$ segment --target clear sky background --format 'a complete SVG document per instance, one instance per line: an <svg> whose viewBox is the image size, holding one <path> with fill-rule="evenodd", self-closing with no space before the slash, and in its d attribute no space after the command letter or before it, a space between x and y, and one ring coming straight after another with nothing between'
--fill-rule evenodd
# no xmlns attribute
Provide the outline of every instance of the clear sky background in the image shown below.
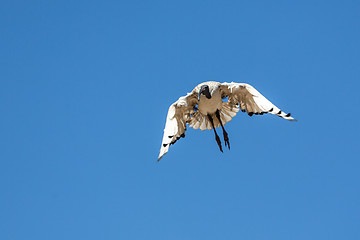
<svg viewBox="0 0 360 240"><path fill-rule="evenodd" d="M303 240L360 239L360 143L359 139L360 35L360 1L95 1L31 1L1 0L0 8L0 240L115 239L246 239ZM232 149L220 153L212 132L189 129L185 138L175 144L161 161L157 162L168 106L199 84L207 80L245 82L251 84L276 105L297 118L299 122L294 123L269 115L250 117L241 112L227 126Z"/></svg>

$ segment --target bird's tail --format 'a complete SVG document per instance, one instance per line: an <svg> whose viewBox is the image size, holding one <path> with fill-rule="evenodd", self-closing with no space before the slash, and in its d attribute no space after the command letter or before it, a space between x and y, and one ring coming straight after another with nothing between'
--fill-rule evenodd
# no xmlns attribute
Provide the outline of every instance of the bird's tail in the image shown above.
<svg viewBox="0 0 360 240"><path fill-rule="evenodd" d="M238 106L227 102L222 102L222 107L220 111L220 116L222 124L225 125L226 123L231 121L234 116L236 116L236 115L239 110ZM211 123L208 118L204 115L197 111L192 116L190 122L190 127L196 129L200 128L200 130L204 130L209 129L209 130L213 129ZM213 122L215 127L216 128L221 126L220 123L214 114L213 118Z"/></svg>

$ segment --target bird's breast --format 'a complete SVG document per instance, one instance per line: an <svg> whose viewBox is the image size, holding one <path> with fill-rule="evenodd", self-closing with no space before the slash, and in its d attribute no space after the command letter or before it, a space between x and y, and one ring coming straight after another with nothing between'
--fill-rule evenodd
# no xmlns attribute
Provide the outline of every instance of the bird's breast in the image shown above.
<svg viewBox="0 0 360 240"><path fill-rule="evenodd" d="M222 101L221 96L219 91L218 91L214 93L210 99L206 98L206 96L202 95L201 94L200 99L198 105L198 109L203 115L212 114L216 112L216 110L221 109L222 105Z"/></svg>

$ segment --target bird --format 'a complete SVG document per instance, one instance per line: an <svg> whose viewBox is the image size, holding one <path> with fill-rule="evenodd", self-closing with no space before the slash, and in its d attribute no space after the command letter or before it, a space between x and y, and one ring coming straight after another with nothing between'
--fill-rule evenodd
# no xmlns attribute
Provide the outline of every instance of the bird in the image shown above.
<svg viewBox="0 0 360 240"><path fill-rule="evenodd" d="M177 101L170 106L168 110L160 152L157 161L160 161L164 155L168 152L170 146L176 143L180 138L184 138L188 126L195 129L206 130L213 130L215 135L215 139L221 152L223 152L221 141L215 129L221 127L223 132L224 144L230 151L230 143L228 134L224 128L225 124L231 121L239 111L246 112L249 116L266 114L268 113L273 114L290 121L298 121L292 117L290 113L285 113L268 100L258 91L252 86L246 83L239 83L233 82L229 83L225 82L208 81L197 85L192 91L185 96L180 97Z"/></svg>

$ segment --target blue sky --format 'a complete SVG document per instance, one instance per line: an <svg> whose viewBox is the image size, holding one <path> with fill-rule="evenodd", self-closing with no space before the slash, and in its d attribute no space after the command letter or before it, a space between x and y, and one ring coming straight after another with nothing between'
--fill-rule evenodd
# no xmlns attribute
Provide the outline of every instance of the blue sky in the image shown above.
<svg viewBox="0 0 360 240"><path fill-rule="evenodd" d="M10 1L2 0L0 4L0 207L0 239L208 239L299 239L360 239L359 113L360 35L360 1ZM290 112L300 121L294 123L269 115L251 117L241 113L226 125L232 147L231 151L219 152L212 132L189 129L186 138L177 142L160 162L156 163L168 106L199 83L207 80L248 82L284 111Z"/></svg>

